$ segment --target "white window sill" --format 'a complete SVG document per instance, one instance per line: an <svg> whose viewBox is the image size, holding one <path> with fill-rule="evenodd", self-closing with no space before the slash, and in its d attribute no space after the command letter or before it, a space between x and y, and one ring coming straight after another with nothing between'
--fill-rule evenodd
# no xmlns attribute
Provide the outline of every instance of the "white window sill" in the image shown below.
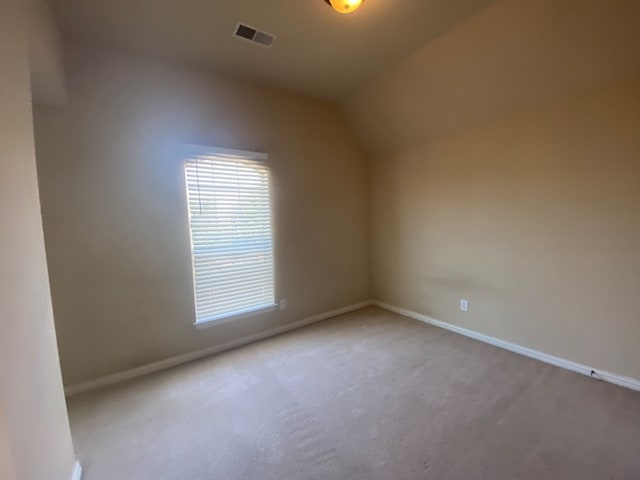
<svg viewBox="0 0 640 480"><path fill-rule="evenodd" d="M194 325L198 330L204 329L219 325L237 321L253 317L277 310L277 304L272 304L274 305L261 306L254 309L245 310L240 312L233 312L227 315L215 317L211 319L195 322Z"/></svg>

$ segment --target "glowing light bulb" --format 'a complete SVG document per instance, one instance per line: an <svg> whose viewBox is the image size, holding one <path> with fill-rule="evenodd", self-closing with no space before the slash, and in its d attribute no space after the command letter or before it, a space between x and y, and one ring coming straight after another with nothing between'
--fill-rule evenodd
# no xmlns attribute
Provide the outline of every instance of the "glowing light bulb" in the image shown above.
<svg viewBox="0 0 640 480"><path fill-rule="evenodd" d="M340 13L351 13L358 9L362 4L365 0L325 0L333 9Z"/></svg>

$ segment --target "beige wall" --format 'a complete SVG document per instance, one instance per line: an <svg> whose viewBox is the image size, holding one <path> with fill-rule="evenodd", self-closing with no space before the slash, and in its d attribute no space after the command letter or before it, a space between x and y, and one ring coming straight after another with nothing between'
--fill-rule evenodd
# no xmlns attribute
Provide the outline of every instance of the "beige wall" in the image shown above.
<svg viewBox="0 0 640 480"><path fill-rule="evenodd" d="M490 123L422 145L416 144L378 158L373 167L373 262L374 298L524 346L623 375L640 379L640 351L636 345L640 334L640 182L640 80L612 84L591 94ZM459 311L459 299L470 300L469 313Z"/></svg>
<svg viewBox="0 0 640 480"><path fill-rule="evenodd" d="M11 479L14 472L18 480L69 480L73 468L74 456L65 406L52 313L38 192L31 107L28 45L25 33L29 12L10 9L5 2L0 7L0 214L0 341L0 456L2 479Z"/></svg>
<svg viewBox="0 0 640 480"><path fill-rule="evenodd" d="M515 343L623 375L640 378L640 316L640 133L640 2L625 0L603 2L592 0L502 0L396 65L364 88L349 104L352 117L373 154L372 191L372 267L374 298ZM459 299L470 300L470 312L459 312Z"/></svg>
<svg viewBox="0 0 640 480"><path fill-rule="evenodd" d="M69 385L214 345L369 299L366 159L336 107L279 91L189 71L96 48L69 45L67 51L69 104L62 108L38 108L36 112L37 148L46 241L65 385ZM288 300L288 309L202 330L195 330L186 206L179 148L186 143L269 152L274 186L278 297Z"/></svg>
<svg viewBox="0 0 640 480"><path fill-rule="evenodd" d="M4 419L4 412L0 409L0 478L4 480L15 480L15 470L13 462L13 456L9 441L9 432Z"/></svg>

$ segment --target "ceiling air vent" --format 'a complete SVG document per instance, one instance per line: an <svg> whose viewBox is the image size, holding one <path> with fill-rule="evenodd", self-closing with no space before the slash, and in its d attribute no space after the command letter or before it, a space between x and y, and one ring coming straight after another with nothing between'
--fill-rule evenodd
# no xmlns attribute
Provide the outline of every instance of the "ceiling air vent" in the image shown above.
<svg viewBox="0 0 640 480"><path fill-rule="evenodd" d="M270 34L256 29L247 25L239 23L235 26L233 35L238 38L249 41L255 44L265 47L271 47L275 41L275 35Z"/></svg>

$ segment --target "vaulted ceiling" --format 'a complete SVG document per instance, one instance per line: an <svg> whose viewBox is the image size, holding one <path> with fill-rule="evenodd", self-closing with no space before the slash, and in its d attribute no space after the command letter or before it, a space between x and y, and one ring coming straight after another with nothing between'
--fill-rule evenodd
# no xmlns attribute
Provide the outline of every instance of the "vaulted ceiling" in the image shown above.
<svg viewBox="0 0 640 480"><path fill-rule="evenodd" d="M421 47L366 84L364 88L348 99L349 109L363 139L373 149L389 149L445 135L486 121L580 95L610 83L640 76L640 0L498 0L453 30Z"/></svg>
<svg viewBox="0 0 640 480"><path fill-rule="evenodd" d="M322 0L49 0L64 36L252 79L315 97L336 100L348 110L364 143L374 151L417 141L424 141L480 122L584 92L614 80L640 74L640 0L367 0L361 9L350 15L337 14ZM274 47L267 49L231 37L238 20L278 36Z"/></svg>
<svg viewBox="0 0 640 480"><path fill-rule="evenodd" d="M337 99L357 90L362 83L409 53L448 31L490 4L492 0L367 0L361 9L351 15L342 15L335 12L321 0L50 0L62 31L66 36L193 65L241 75L316 97ZM276 35L278 41L268 50L234 38L231 34L238 20Z"/></svg>

